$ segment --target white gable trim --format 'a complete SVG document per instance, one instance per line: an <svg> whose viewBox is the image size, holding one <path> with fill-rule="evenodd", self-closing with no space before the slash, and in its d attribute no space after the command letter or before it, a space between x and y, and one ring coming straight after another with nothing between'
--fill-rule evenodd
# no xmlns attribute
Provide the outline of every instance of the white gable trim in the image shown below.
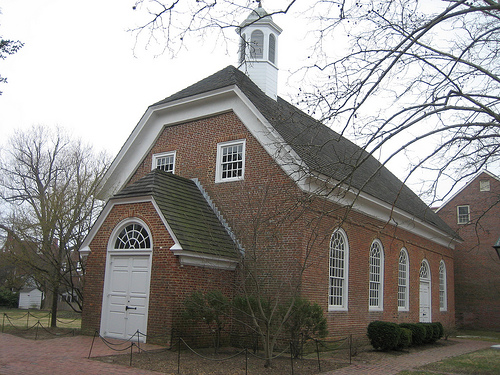
<svg viewBox="0 0 500 375"><path fill-rule="evenodd" d="M238 260L194 252L187 249L183 249L178 240L154 199L150 196L144 196L140 197L135 197L116 199L110 200L106 205L89 233L85 239L80 249L91 250L90 244L113 208L118 205L144 203L151 202L161 220L174 242L170 249L179 259L181 265L188 265L229 270L234 270L238 264Z"/></svg>
<svg viewBox="0 0 500 375"><path fill-rule="evenodd" d="M496 176L487 170L482 170L479 172L470 180L462 187L448 199L437 209L436 208L436 213L438 212L444 207L448 204L456 197L466 188L482 174L484 173L497 180L500 181L500 177Z"/></svg>
<svg viewBox="0 0 500 375"><path fill-rule="evenodd" d="M165 127L233 111L251 133L284 171L287 175L291 177L304 192L315 193L324 186L324 182L332 179L325 176L318 176L311 178L311 172L306 165L246 96L235 84L227 87L166 103L159 104L149 107L129 137L110 167L105 177L105 182L99 194L100 198L107 198L125 186L144 158L150 150ZM405 212L363 192L359 192L349 186L340 186L337 194L328 196L333 202L351 206L356 210L378 219L403 228L413 233L431 240L441 245L453 248L455 240L435 227L417 219Z"/></svg>

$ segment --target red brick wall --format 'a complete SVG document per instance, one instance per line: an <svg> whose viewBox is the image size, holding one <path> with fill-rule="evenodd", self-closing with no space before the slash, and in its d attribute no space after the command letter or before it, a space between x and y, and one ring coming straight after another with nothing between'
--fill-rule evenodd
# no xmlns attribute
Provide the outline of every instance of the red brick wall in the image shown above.
<svg viewBox="0 0 500 375"><path fill-rule="evenodd" d="M345 209L321 198L312 199L304 195L252 136L233 112L220 115L165 128L150 152L145 158L130 181L135 181L150 171L152 154L162 152L177 151L175 173L188 178L198 178L245 248L247 259L251 259L255 250L259 263L259 279L267 285L271 295L285 298L297 287L304 297L319 304L327 311L329 242L333 230L341 223L348 236L350 248L349 275L349 308L347 312L327 312L330 335L353 333L364 336L368 322L377 319L396 321L418 321L419 307L419 270L422 259L426 258L431 265L432 279L432 302L433 320L448 326L454 322L453 261L450 252L444 247L353 211L344 220ZM166 256L159 259L171 259L167 262L153 265L153 271L174 267L169 283L170 297L159 301L151 296L150 313L158 322L169 304L175 304L174 298L185 296L183 283L196 283L201 276L209 283L217 282L216 271L193 268L188 275L186 268L176 270L175 259ZM217 142L246 139L246 164L244 181L236 182L215 183L215 173ZM385 249L384 312L368 313L368 252L374 238L380 239ZM397 279L399 252L403 245L407 248L410 258L410 312L397 313ZM445 260L448 271L448 313L439 313L438 268L440 259ZM102 283L100 279L105 260L93 254L94 267L92 301L102 301ZM106 223L111 230L102 229L91 247L102 248L99 241L106 240L118 219L107 218ZM167 280L158 278L154 293L161 293ZM162 317L164 326L168 326L171 318ZM155 242L155 254L161 254ZM94 317L93 325L98 325L98 317ZM153 236L166 236L160 231Z"/></svg>
<svg viewBox="0 0 500 375"><path fill-rule="evenodd" d="M180 316L182 308L182 300L196 290L208 291L214 289L220 290L229 297L233 295L234 277L234 271L216 270L197 267L181 266L178 258L169 249L174 243L152 204L148 202L142 203L115 205L110 212L90 246L92 250L87 262L85 293L85 304L82 316L82 327L86 333L92 333L96 330L99 331L100 327L104 282L104 271L106 264L106 251L108 242L113 230L124 220L133 217L138 218L145 222L152 234L153 255L150 285L150 293L148 317L148 336L152 338L156 336L161 336L160 340L169 337L174 317Z"/></svg>
<svg viewBox="0 0 500 375"><path fill-rule="evenodd" d="M456 324L460 327L472 329L492 329L500 332L500 262L492 246L498 239L500 235L500 206L499 202L500 190L500 181L486 173L481 173L450 201L437 212L442 219L456 231L465 242L456 246L455 254ZM457 206L469 205L471 222L467 224L457 224ZM479 184L481 180L490 180L490 191L480 191Z"/></svg>

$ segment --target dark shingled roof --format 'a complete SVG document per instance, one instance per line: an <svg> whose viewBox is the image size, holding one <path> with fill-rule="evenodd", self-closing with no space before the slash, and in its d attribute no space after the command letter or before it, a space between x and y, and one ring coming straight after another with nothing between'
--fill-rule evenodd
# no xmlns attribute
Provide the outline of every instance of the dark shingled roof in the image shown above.
<svg viewBox="0 0 500 375"><path fill-rule="evenodd" d="M456 236L449 226L436 214L410 189L405 185L375 158L350 141L340 135L279 97L276 101L269 97L259 89L257 85L241 71L232 66L228 66L222 70L153 105L159 105L222 88L235 85L242 91L275 129L300 157L306 164L310 171L316 172L353 187L400 209L438 228L451 236Z"/></svg>
<svg viewBox="0 0 500 375"><path fill-rule="evenodd" d="M169 173L155 169L139 180L123 189L112 197L112 199L146 196L152 196L180 244L183 250L230 258L237 258L236 247L228 233L196 185L194 181Z"/></svg>

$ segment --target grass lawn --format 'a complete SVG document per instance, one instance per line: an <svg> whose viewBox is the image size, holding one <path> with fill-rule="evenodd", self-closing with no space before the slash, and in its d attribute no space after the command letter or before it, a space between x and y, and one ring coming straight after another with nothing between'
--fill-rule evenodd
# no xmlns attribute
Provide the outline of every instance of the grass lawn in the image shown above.
<svg viewBox="0 0 500 375"><path fill-rule="evenodd" d="M443 375L452 374L475 375L493 375L500 374L500 350L492 349L485 349L474 352L432 363L421 367L416 371L402 371L397 375ZM461 338L474 339L493 342L492 345L500 343L500 332L463 330L456 333L456 337Z"/></svg>
<svg viewBox="0 0 500 375"><path fill-rule="evenodd" d="M51 315L49 310L37 310L29 309L31 310L17 309L0 309L0 322L2 326L2 332L11 332L17 330L25 330L35 325L39 322L42 327L46 328L50 327L50 323ZM70 329L75 329L79 330L81 327L81 314L70 311L59 311L57 317L57 325L59 328Z"/></svg>

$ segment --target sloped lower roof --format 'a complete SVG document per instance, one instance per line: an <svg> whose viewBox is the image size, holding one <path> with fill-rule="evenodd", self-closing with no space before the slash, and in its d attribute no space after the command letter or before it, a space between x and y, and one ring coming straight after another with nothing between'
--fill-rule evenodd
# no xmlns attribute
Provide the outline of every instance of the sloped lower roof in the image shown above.
<svg viewBox="0 0 500 375"><path fill-rule="evenodd" d="M177 239L183 250L229 258L237 258L236 246L214 212L209 205L201 192L193 181L170 173L155 169L139 180L123 189L112 197L111 199L151 196L156 203Z"/></svg>
<svg viewBox="0 0 500 375"><path fill-rule="evenodd" d="M458 237L445 222L437 215L412 191L375 158L350 141L340 135L279 97L276 101L269 97L259 89L257 85L241 71L232 66L228 66L222 70L153 105L161 105L192 96L235 85L242 91L287 143L299 156L311 172L316 172L368 194L390 205L398 208L425 222L434 226L453 237Z"/></svg>

